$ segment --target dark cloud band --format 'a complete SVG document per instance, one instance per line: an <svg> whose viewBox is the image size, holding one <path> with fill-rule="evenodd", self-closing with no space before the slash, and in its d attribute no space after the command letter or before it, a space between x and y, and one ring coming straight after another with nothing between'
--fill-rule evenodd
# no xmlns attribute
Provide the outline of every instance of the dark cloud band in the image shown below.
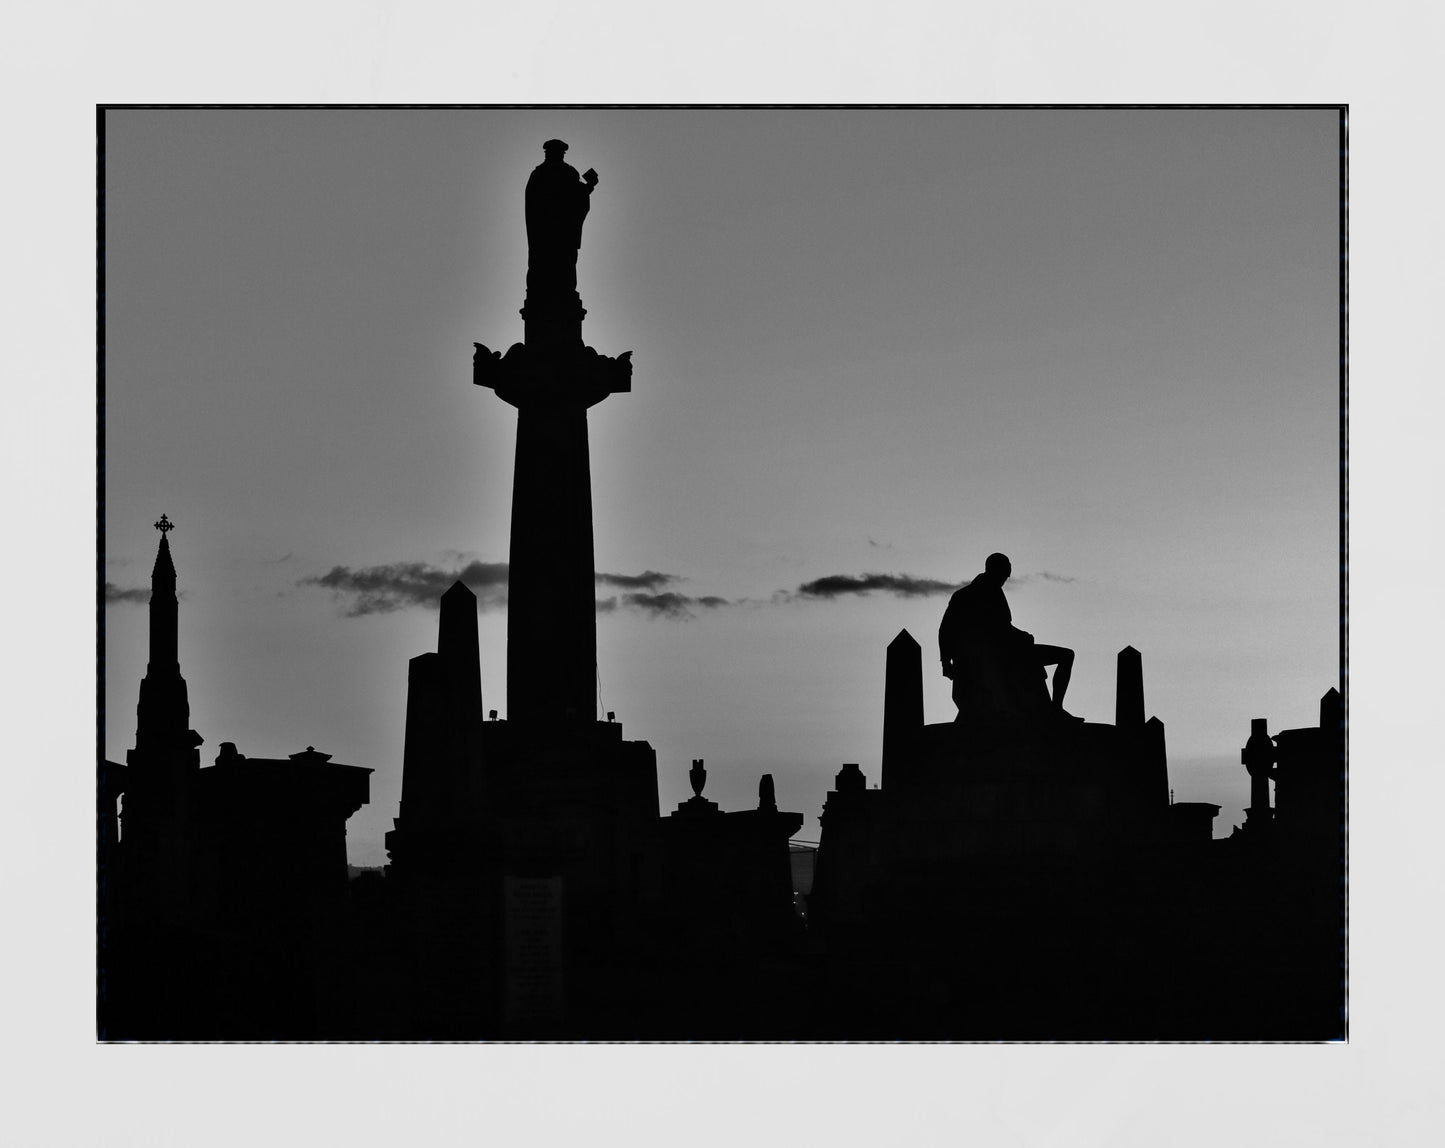
<svg viewBox="0 0 1445 1148"><path fill-rule="evenodd" d="M682 580L680 576L648 570L638 575L631 575L599 572L595 574L596 585L626 590L657 592L663 587Z"/></svg>
<svg viewBox="0 0 1445 1148"><path fill-rule="evenodd" d="M507 603L508 564L471 561L455 570L416 562L355 568L337 565L325 574L301 579L297 584L321 586L348 600L344 613L353 617L417 607L435 608L442 593L459 579L477 594L481 610L499 609ZM646 569L641 574L596 573L596 585L624 592L596 600L598 614L629 610L654 618L685 620L694 616L694 610L712 610L740 603L715 595L691 596L666 588L684 580L681 576ZM913 575L867 572L860 574L829 574L804 583L792 591L778 591L771 602L822 601L881 593L905 599L946 595L966 585ZM107 601L144 601L149 591L118 589L107 583ZM1071 583L1076 578L1047 572L1009 579L1015 585L1039 579L1050 582Z"/></svg>
<svg viewBox="0 0 1445 1148"><path fill-rule="evenodd" d="M480 610L503 608L507 599L508 564L471 561L456 570L415 561L363 567L335 566L325 574L299 579L298 586L319 586L348 601L343 614L356 617L416 607L435 608L443 592L459 579L477 595ZM709 609L728 604L727 600L715 596L693 597L662 588L683 580L680 576L649 570L634 574L600 572L595 575L597 585L626 591L597 601L598 614L627 608L648 616L680 620L692 616L691 607Z"/></svg>
<svg viewBox="0 0 1445 1148"><path fill-rule="evenodd" d="M415 606L436 607L440 597L454 582L461 581L477 595L482 610L498 608L506 603L507 564L473 561L456 570L449 570L423 563L399 563L357 568L334 566L327 574L299 579L298 585L317 585L350 600L344 613L351 617L390 612Z"/></svg>
<svg viewBox="0 0 1445 1148"><path fill-rule="evenodd" d="M657 593L631 593L623 595L621 601L622 605L639 611L652 617L682 620L692 617L692 608L714 609L732 604L726 599L715 596L694 597L670 591Z"/></svg>
<svg viewBox="0 0 1445 1148"><path fill-rule="evenodd" d="M882 592L905 598L921 597L951 593L962 585L903 574L864 573L859 575L837 574L827 575L802 584L793 592L795 597L817 600L830 600L850 595L866 595L876 592Z"/></svg>

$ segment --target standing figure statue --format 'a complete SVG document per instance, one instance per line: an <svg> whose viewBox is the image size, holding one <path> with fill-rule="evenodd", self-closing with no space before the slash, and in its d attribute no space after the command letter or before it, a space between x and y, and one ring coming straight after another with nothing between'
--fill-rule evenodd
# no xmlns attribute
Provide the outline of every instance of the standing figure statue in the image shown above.
<svg viewBox="0 0 1445 1148"><path fill-rule="evenodd" d="M543 144L545 160L532 171L525 190L525 213L528 248L527 290L529 299L574 297L576 290L576 266L583 222L589 210L591 193L598 183L597 173L590 168L582 177L563 157L569 145L553 138Z"/></svg>
<svg viewBox="0 0 1445 1148"><path fill-rule="evenodd" d="M1018 724L1042 715L1075 719L1063 710L1063 699L1069 682L1075 653L1070 649L1036 643L1032 635L1014 627L1003 587L1012 572L1008 557L996 552L987 558L984 572L952 595L939 630L939 643L943 674L953 681L952 697L959 709L959 720L977 720ZM1055 666L1052 699L1048 693L1046 667Z"/></svg>

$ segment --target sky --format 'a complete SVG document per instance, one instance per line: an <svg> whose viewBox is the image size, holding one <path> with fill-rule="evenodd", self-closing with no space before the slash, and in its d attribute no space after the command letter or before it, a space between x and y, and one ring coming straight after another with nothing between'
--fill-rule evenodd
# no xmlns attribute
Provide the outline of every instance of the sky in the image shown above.
<svg viewBox="0 0 1445 1148"><path fill-rule="evenodd" d="M1165 722L1175 798L1219 803L1218 835L1240 822L1249 787L1238 754L1255 716L1273 730L1315 724L1319 696L1339 680L1338 114L1327 111L878 110L109 111L105 126L105 755L124 761L146 658L144 593L165 512L181 590L180 655L205 764L227 740L249 756L279 757L311 746L372 770L371 802L348 823L351 861L379 865L400 792L407 658L436 647L435 597L459 572L480 577L483 702L505 712L505 607L496 567L507 559L515 411L469 381L473 341L501 350L519 339L526 256L521 192L547 138L567 140L569 163L600 173L578 263L586 342L605 354L633 351L633 388L589 413L598 597L600 705L656 750L663 812L690 796L689 761L707 761L708 797L731 809L752 807L764 771L811 841L832 776L848 761L878 781L885 646L905 627L924 647L926 720L953 718L935 638L947 594L999 550L1012 557L1014 623L1077 654L1067 708L1092 721L1112 721L1116 651L1131 644L1143 653L1147 711Z"/></svg>

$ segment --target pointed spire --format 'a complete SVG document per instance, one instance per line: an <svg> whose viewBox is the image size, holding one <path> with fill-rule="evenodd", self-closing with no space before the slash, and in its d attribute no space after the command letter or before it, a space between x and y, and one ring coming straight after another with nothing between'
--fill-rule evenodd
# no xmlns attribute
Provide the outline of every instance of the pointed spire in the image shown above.
<svg viewBox="0 0 1445 1148"><path fill-rule="evenodd" d="M155 529L161 532L161 538L152 572L152 590L154 595L158 583L173 594L176 580L176 572L167 538L168 532L176 528L164 513L159 520L153 524Z"/></svg>
<svg viewBox="0 0 1445 1148"><path fill-rule="evenodd" d="M151 596L149 610L149 668L166 669L178 666L177 644L178 606L176 591L177 576L167 539L167 533L175 527L164 513L154 525L162 534L152 572Z"/></svg>
<svg viewBox="0 0 1445 1148"><path fill-rule="evenodd" d="M152 572L152 589L154 593L158 584L173 590L177 575L170 549L167 540L163 537L159 545Z"/></svg>
<svg viewBox="0 0 1445 1148"><path fill-rule="evenodd" d="M188 735L189 711L186 684L180 673L178 661L178 619L177 576L167 537L174 525L164 513L154 526L162 534L152 572L151 596L148 613L149 643L147 672L141 684L138 712L137 745L150 744L153 738L168 743Z"/></svg>

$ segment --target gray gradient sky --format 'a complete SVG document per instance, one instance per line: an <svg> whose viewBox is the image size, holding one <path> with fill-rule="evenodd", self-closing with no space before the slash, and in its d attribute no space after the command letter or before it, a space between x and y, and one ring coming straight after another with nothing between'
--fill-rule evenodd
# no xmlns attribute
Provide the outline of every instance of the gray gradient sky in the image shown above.
<svg viewBox="0 0 1445 1148"><path fill-rule="evenodd" d="M590 415L598 570L677 575L667 590L728 601L675 619L623 606L598 618L602 705L657 749L663 808L688 796L688 760L707 759L710 797L733 809L754 804L759 773L773 772L780 806L805 813L808 838L834 772L851 760L877 781L885 645L904 626L924 645L927 720L953 717L934 642L945 597L874 593L811 600L797 589L818 577L878 572L958 583L996 549L1013 557L1015 624L1078 652L1068 708L1092 720L1112 721L1114 654L1127 643L1143 651L1147 709L1165 722L1177 798L1221 803L1218 833L1239 820L1248 785L1237 755L1255 715L1277 728L1310 724L1338 666L1338 115L1324 111L123 111L106 116L106 579L123 591L147 584L160 512L179 523L172 541L182 591L181 658L207 763L223 740L254 756L282 756L310 745L374 770L371 802L349 825L352 860L377 865L399 794L407 658L435 647L436 611L413 607L348 617L357 600L307 582L332 570L415 563L448 571L506 560L515 411L469 383L472 340L500 349L520 339L525 255L521 190L548 137L569 141L568 161L601 174L578 263L587 342L606 354L634 351L634 393L610 398ZM145 606L120 600L106 610L106 755L123 761L145 658ZM481 618L485 704L504 710L505 611Z"/></svg>

